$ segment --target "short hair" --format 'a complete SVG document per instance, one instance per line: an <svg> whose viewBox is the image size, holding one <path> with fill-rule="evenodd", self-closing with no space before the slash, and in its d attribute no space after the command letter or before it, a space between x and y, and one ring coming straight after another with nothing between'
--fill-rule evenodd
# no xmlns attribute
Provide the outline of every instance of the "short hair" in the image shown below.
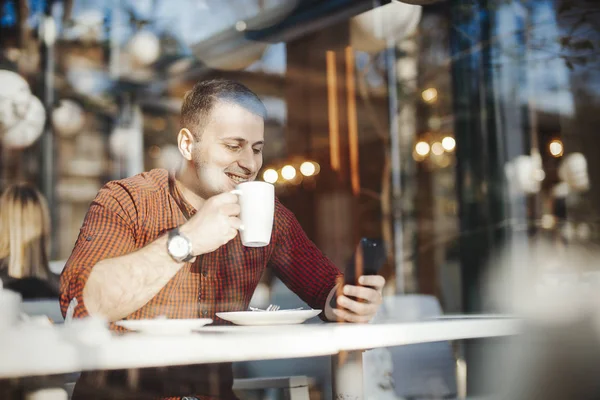
<svg viewBox="0 0 600 400"><path fill-rule="evenodd" d="M232 80L222 79L214 79L212 80L202 81L194 85L192 89L185 94L181 110L180 121L180 129L187 128L198 138L207 122L211 112L218 100L238 105L259 116L265 119L267 114L265 105L255 93L241 83Z"/></svg>

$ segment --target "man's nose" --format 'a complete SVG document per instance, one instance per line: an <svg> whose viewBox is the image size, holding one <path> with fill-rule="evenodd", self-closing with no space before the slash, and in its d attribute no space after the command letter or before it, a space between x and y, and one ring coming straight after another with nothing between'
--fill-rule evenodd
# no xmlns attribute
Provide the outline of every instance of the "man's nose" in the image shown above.
<svg viewBox="0 0 600 400"><path fill-rule="evenodd" d="M245 149L241 154L238 163L242 168L246 170L248 174L254 174L257 168L257 163L256 156L253 149L249 148L250 149Z"/></svg>

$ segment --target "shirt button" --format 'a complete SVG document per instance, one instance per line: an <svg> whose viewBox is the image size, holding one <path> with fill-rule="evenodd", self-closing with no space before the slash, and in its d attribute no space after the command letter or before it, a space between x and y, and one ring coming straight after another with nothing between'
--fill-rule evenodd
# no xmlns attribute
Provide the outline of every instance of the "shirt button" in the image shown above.
<svg viewBox="0 0 600 400"><path fill-rule="evenodd" d="M208 314L208 310L204 309L203 311L202 309L202 315L206 317Z"/></svg>
<svg viewBox="0 0 600 400"><path fill-rule="evenodd" d="M206 277L208 274L206 270L202 270L201 273L203 277Z"/></svg>

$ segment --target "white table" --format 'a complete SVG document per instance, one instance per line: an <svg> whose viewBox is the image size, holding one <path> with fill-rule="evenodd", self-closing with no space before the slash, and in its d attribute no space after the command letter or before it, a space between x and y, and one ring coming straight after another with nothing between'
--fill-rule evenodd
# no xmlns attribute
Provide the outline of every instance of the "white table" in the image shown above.
<svg viewBox="0 0 600 400"><path fill-rule="evenodd" d="M338 393L362 392L362 371L357 354L366 349L430 342L515 335L520 332L520 320L504 318L482 318L478 319L435 320L411 323L365 324L332 324L250 327L224 326L207 326L197 333L175 337L145 335L133 333L122 335L99 333L97 340L86 334L89 343L82 343L68 326L39 329L35 331L25 328L0 336L0 378L16 377L73 372L84 370L105 370L209 363L292 358L331 355L347 352L347 361L334 375L334 386L339 388Z"/></svg>

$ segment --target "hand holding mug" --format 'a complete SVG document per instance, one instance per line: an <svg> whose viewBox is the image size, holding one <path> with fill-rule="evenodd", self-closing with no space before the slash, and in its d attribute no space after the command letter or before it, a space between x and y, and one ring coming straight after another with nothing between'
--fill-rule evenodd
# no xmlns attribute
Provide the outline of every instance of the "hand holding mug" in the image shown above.
<svg viewBox="0 0 600 400"><path fill-rule="evenodd" d="M241 208L238 202L238 196L232 193L223 193L212 197L206 201L200 210L185 223L179 230L192 241L192 254L197 255L209 253L217 249L231 240L237 235L242 223L239 216Z"/></svg>

